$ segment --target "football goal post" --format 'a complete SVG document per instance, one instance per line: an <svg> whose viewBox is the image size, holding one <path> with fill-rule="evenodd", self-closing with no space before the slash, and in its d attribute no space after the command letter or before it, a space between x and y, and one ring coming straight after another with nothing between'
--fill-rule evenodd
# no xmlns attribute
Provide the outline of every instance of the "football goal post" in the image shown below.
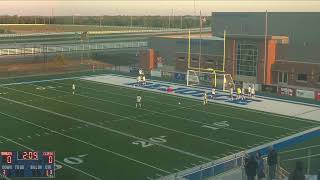
<svg viewBox="0 0 320 180"><path fill-rule="evenodd" d="M231 87L234 87L234 82L232 77L230 74L218 73L214 72L216 71L209 72L193 70L188 70L186 80L187 78L187 86L196 86L214 88L224 91L229 91Z"/></svg>

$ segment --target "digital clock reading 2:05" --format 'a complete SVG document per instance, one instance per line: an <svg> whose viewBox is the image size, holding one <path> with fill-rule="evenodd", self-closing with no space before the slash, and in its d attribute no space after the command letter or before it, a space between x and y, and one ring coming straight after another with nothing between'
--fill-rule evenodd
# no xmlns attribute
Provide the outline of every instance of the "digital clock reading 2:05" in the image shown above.
<svg viewBox="0 0 320 180"><path fill-rule="evenodd" d="M18 160L38 160L38 152L34 151L21 151L23 152L18 152Z"/></svg>

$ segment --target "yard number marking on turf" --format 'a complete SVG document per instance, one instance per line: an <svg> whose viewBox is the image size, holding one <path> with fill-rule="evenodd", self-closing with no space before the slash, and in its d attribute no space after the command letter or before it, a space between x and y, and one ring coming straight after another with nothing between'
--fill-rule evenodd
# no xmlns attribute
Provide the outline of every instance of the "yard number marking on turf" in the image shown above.
<svg viewBox="0 0 320 180"><path fill-rule="evenodd" d="M70 157L64 158L63 162L64 161L66 163L70 165L74 165L81 164L84 162L83 157L85 157L89 154L82 154L84 155L79 155L75 157ZM63 166L59 164L55 164L55 170L58 170L62 168Z"/></svg>
<svg viewBox="0 0 320 180"><path fill-rule="evenodd" d="M140 140L138 141L131 142L133 143L131 144L137 145L141 145L143 149L144 148L150 147L155 145L155 144L148 142ZM156 143L165 143L168 141L164 138L167 136L160 136L158 137L153 137L149 138L150 141Z"/></svg>
<svg viewBox="0 0 320 180"><path fill-rule="evenodd" d="M212 123L214 124L211 126L207 125L203 125L202 127L207 128L214 130L218 130L222 128L225 128L230 126L228 123L228 121L223 121L219 122Z"/></svg>

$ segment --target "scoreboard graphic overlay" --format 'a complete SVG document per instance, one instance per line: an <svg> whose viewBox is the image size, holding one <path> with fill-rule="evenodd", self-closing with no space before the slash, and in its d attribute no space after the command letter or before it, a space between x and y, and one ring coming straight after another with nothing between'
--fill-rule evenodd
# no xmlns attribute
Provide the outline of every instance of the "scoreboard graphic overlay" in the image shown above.
<svg viewBox="0 0 320 180"><path fill-rule="evenodd" d="M55 152L50 152L28 151L2 151L0 155L0 172L2 177L34 177L51 178L55 178Z"/></svg>

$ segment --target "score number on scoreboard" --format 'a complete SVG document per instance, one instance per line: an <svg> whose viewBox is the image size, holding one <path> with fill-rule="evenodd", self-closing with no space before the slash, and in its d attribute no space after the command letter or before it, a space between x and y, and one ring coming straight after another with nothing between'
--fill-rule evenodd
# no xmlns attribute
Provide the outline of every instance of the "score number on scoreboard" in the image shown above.
<svg viewBox="0 0 320 180"><path fill-rule="evenodd" d="M55 152L49 152L27 151L7 151L0 153L0 172L2 176L7 177L40 177L55 178Z"/></svg>

